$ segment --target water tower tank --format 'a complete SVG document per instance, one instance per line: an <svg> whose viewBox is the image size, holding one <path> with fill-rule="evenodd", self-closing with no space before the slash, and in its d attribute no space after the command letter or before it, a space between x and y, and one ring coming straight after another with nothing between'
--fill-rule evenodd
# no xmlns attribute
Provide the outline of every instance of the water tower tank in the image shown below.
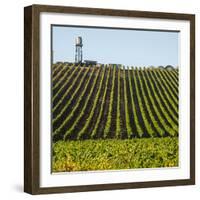
<svg viewBox="0 0 200 200"><path fill-rule="evenodd" d="M77 37L75 41L77 47L78 46L83 46L82 41L82 37L78 36L80 37Z"/></svg>

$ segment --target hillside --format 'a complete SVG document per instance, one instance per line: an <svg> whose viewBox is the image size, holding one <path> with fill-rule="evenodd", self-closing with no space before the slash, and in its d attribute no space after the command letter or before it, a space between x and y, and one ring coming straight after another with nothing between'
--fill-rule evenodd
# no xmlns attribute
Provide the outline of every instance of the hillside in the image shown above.
<svg viewBox="0 0 200 200"><path fill-rule="evenodd" d="M52 117L53 141L64 140L75 140L115 138L116 139L139 138L162 137L171 137L178 136L178 69L140 68L118 68L114 65L110 66L102 67L97 66L85 67L76 66L62 63L59 63L52 66Z"/></svg>

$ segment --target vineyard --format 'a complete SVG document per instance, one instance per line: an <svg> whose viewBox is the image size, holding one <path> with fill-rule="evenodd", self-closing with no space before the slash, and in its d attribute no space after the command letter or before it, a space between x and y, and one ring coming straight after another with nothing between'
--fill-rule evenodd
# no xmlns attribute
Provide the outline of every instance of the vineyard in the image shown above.
<svg viewBox="0 0 200 200"><path fill-rule="evenodd" d="M96 139L118 139L149 138L178 137L178 84L178 69L173 69L124 67L119 65L85 66L81 66L73 64L58 63L52 66L52 119L53 141L56 142L61 140L64 141Z"/></svg>

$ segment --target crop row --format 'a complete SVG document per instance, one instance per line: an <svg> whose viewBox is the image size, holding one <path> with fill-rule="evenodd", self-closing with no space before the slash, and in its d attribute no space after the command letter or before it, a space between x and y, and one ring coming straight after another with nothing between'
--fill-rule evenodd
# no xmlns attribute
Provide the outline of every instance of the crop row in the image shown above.
<svg viewBox="0 0 200 200"><path fill-rule="evenodd" d="M113 65L103 66L84 67L72 65L55 66L52 70L52 79L55 83L52 88L52 117L53 137L54 141L62 139L67 140L76 139L80 140L83 139L120 138L164 137L168 136L173 137L178 135L178 70L173 70L142 68L126 68L119 65L117 66Z"/></svg>

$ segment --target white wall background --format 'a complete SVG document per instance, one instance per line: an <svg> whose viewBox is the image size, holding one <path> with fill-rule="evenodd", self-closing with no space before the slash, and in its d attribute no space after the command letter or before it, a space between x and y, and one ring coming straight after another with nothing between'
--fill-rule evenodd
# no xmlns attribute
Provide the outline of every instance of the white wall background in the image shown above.
<svg viewBox="0 0 200 200"><path fill-rule="evenodd" d="M122 0L67 0L37 0L33 1L29 0L20 1L14 0L1 1L0 12L0 89L1 93L0 100L0 128L1 132L0 145L0 199L46 199L50 200L59 199L68 199L72 200L85 199L91 200L96 199L143 199L160 199L164 200L175 199L199 199L200 193L200 138L198 133L200 132L200 78L200 57L198 56L200 53L200 0ZM124 9L137 10L156 11L184 13L191 13L196 14L196 103L196 153L196 186L184 186L157 188L107 191L64 194L33 196L23 193L23 7L31 4L50 4L72 6Z"/></svg>

